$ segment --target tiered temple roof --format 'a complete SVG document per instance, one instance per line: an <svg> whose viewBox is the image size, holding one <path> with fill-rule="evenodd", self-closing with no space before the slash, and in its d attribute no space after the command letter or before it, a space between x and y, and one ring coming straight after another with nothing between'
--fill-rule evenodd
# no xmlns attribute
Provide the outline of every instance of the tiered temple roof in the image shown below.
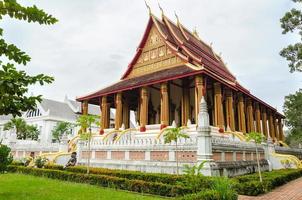
<svg viewBox="0 0 302 200"><path fill-rule="evenodd" d="M167 81L199 74L205 74L217 81L222 83L235 91L241 92L263 105L274 111L277 110L253 95L245 88L239 84L234 75L230 72L220 56L213 51L212 47L201 40L196 33L190 31L186 28L178 21L175 23L170 20L166 16L162 15L162 20L151 14L150 15L148 23L142 39L133 58L126 71L118 82L111 85L110 86L85 96L80 97L76 100L81 101L87 100L91 103L96 104L100 104L100 97L111 94L123 91L137 88ZM140 59L144 59L143 56L144 50L150 37L150 32L156 32L160 37L155 40L159 39L176 58L175 64L168 67L157 67L153 65L142 66L140 64ZM279 112L277 114L283 117Z"/></svg>

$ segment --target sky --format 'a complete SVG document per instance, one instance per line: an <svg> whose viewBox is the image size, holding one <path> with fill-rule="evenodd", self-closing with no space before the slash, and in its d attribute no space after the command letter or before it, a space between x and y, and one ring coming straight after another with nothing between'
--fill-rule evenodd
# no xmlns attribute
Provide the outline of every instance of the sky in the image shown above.
<svg viewBox="0 0 302 200"><path fill-rule="evenodd" d="M130 62L143 35L149 16L143 0L50 0L35 0L29 1L21 0L22 5L30 5L34 4L53 15L60 21L56 24L50 26L35 24L29 24L23 21L19 21L6 18L0 22L0 26L4 28L4 37L8 42L13 43L30 55L33 60L26 66L18 66L18 68L26 71L30 74L44 73L55 77L54 83L46 86L36 86L30 87L30 92L36 95L41 94L46 98L63 101L65 95L72 99L100 89L119 80ZM282 35L279 21L286 11L295 6L290 0L230 0L226 1L218 0L158 0L166 15L176 22L174 12L178 13L181 23L190 30L196 28L201 38L208 43L213 43L214 50L218 53L222 52L222 57L230 70L237 78L237 80L253 94L276 108L281 112L285 96L302 88L302 78L301 73L290 73L285 59L279 56L280 49L299 40L294 34ZM160 16L157 0L148 0L154 15Z"/></svg>

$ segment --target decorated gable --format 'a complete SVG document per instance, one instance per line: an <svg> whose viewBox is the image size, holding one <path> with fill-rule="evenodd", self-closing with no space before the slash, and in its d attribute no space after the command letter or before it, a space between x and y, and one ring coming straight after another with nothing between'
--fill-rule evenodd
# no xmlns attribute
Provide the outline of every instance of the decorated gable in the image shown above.
<svg viewBox="0 0 302 200"><path fill-rule="evenodd" d="M142 52L137 61L133 66L132 70L128 76L127 77L127 78L131 78L144 75L150 73L151 73L178 66L185 63L179 58L179 57L172 53L172 52L167 46L159 34L159 33L155 26L153 25L149 33L148 37L144 46Z"/></svg>

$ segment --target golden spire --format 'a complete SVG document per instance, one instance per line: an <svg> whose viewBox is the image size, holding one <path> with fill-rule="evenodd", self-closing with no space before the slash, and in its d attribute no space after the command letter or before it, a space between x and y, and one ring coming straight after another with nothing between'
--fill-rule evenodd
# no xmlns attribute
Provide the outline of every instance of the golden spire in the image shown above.
<svg viewBox="0 0 302 200"><path fill-rule="evenodd" d="M164 11L159 2L158 0L158 6L161 11L162 18L164 18Z"/></svg>
<svg viewBox="0 0 302 200"><path fill-rule="evenodd" d="M192 33L193 33L193 34L196 38L200 40L200 38L196 28L196 26L195 26Z"/></svg>
<svg viewBox="0 0 302 200"><path fill-rule="evenodd" d="M176 11L174 11L175 16L177 20L177 25L180 25L180 21L178 15L177 16Z"/></svg>
<svg viewBox="0 0 302 200"><path fill-rule="evenodd" d="M151 9L149 5L147 4L146 0L145 0L145 4L149 12L149 15L152 15Z"/></svg>

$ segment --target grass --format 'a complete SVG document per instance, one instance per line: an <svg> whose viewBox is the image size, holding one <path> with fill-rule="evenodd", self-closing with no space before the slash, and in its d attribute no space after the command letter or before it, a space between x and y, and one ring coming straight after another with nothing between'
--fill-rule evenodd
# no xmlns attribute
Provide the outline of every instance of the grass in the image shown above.
<svg viewBox="0 0 302 200"><path fill-rule="evenodd" d="M115 190L110 188L103 188L95 186L84 184L73 183L49 179L40 177L36 177L28 175L16 174L12 174L0 174L0 200L15 200L19 199L26 200L108 200L112 200L116 199L119 200L123 199L128 200L137 200L135 199L143 200L158 200L163 198L152 196L148 196L119 190Z"/></svg>

